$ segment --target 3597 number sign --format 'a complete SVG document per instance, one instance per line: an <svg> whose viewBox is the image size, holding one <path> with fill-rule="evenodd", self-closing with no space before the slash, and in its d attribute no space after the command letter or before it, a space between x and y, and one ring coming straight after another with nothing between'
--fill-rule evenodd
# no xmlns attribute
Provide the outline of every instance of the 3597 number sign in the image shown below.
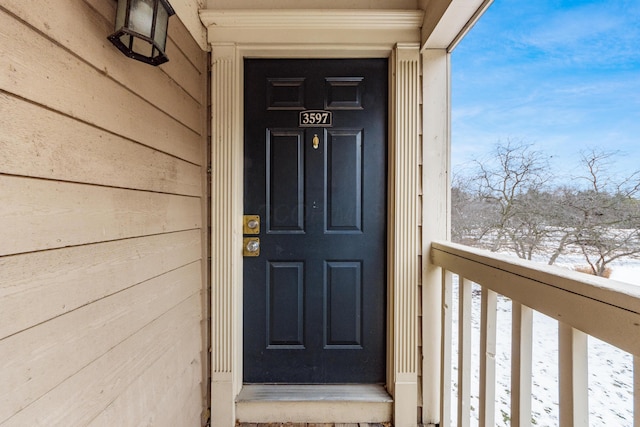
<svg viewBox="0 0 640 427"><path fill-rule="evenodd" d="M299 113L299 127L333 127L332 113L331 111L319 110L306 110Z"/></svg>

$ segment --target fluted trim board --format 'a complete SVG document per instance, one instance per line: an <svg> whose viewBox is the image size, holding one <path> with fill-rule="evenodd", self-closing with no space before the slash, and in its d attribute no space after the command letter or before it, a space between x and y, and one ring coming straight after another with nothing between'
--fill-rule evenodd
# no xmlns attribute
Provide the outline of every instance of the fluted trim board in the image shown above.
<svg viewBox="0 0 640 427"><path fill-rule="evenodd" d="M420 65L419 45L398 43L392 58L392 92L393 96L391 113L390 168L390 199L394 203L390 207L392 236L389 242L389 267L393 302L392 306L393 314L393 355L394 423L395 427L410 427L416 424L415 410L418 405L418 278L419 265L418 250L419 216L419 176L418 171L420 146Z"/></svg>
<svg viewBox="0 0 640 427"><path fill-rule="evenodd" d="M211 149L212 168L211 183L211 287L211 336L211 362L212 366L211 391L212 425L221 426L232 426L235 422L235 396L240 387L242 375L240 354L241 338L241 315L242 259L236 249L241 247L242 189L242 141L241 130L238 125L241 116L239 68L235 46L222 46L213 51L211 67L212 112Z"/></svg>

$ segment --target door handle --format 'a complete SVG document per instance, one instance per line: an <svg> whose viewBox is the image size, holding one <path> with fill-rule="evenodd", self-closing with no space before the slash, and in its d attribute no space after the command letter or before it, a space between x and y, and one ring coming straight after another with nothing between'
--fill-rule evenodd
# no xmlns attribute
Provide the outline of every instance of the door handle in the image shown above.
<svg viewBox="0 0 640 427"><path fill-rule="evenodd" d="M256 257L260 255L260 239L256 237L245 237L243 241L243 256L248 257Z"/></svg>
<svg viewBox="0 0 640 427"><path fill-rule="evenodd" d="M243 234L260 234L260 215L244 215L243 220Z"/></svg>

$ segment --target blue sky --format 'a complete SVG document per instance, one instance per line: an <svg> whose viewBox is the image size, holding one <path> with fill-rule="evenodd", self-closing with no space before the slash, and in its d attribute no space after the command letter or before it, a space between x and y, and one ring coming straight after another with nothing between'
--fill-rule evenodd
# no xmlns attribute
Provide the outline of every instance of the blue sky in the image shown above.
<svg viewBox="0 0 640 427"><path fill-rule="evenodd" d="M552 166L559 172L571 173L582 149L617 150L621 152L618 165L621 171L640 170L640 0L496 0L452 53L452 120L453 168L458 169L471 159L485 156L497 142L511 140L523 141L552 156Z"/></svg>

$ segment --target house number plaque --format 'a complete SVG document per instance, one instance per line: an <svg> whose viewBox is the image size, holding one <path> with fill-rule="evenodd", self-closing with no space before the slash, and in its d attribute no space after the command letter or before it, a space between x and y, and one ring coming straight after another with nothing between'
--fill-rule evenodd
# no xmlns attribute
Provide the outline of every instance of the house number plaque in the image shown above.
<svg viewBox="0 0 640 427"><path fill-rule="evenodd" d="M299 113L299 127L333 127L333 116L331 111L319 110L306 110Z"/></svg>

